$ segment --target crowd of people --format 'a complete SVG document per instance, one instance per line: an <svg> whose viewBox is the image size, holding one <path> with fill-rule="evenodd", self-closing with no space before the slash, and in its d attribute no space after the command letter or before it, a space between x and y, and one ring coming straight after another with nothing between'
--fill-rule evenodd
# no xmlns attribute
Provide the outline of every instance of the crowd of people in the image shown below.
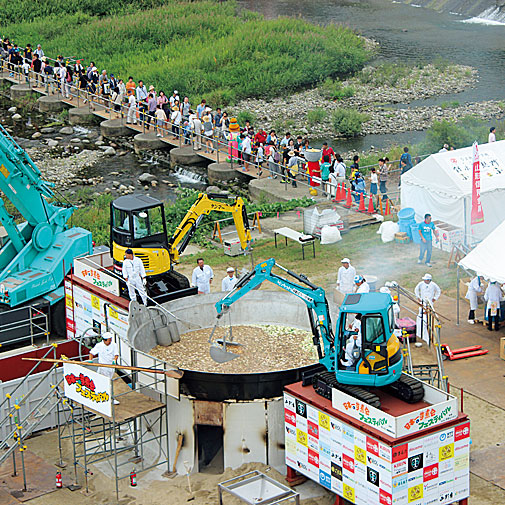
<svg viewBox="0 0 505 505"><path fill-rule="evenodd" d="M177 89L168 94L152 85L146 85L141 79L136 83L131 75L126 80L105 70L100 71L93 60L86 65L83 60L71 60L59 55L54 61L46 56L40 44L34 49L28 44L22 48L5 37L0 43L0 57L12 75L17 71L23 74L27 82L35 81L45 84L49 92L60 92L65 99L72 100L77 95L85 101L100 102L114 111L117 117L126 117L126 124L143 124L148 131L152 128L159 137L171 135L174 140L180 137L185 145L192 145L195 150L211 153L233 141L235 148L229 150L229 158L240 165L245 173L254 171L257 176L267 175L283 184L290 184L295 187L300 180L314 187L320 187L329 199L336 196L337 186L346 181L353 193L354 202L359 203L361 194L382 195L383 200L387 199L387 183L393 165L387 157L378 160L378 168L373 167L367 179L360 168L358 154L354 157L348 169L342 156L334 151L327 143L323 143L319 173L308 174L305 152L313 148L309 139L301 136L293 137L289 131L280 137L274 129L267 132L261 128L255 129L248 120L242 125L218 106L214 111L204 98L195 107L188 96L181 97ZM406 147L397 167L404 173L414 165Z"/></svg>

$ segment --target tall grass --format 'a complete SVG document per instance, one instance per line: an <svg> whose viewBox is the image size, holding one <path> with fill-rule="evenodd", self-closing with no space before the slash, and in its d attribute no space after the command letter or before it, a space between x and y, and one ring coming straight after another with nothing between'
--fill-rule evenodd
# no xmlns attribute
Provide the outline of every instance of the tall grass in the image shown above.
<svg viewBox="0 0 505 505"><path fill-rule="evenodd" d="M131 75L168 92L175 89L191 97L193 104L203 97L228 103L244 97L258 96L267 97L278 96L332 77L347 75L361 68L367 59L367 53L362 40L349 29L337 25L317 26L300 19L282 18L269 21L252 12L239 10L235 2L162 0L143 0L139 3L123 5L121 0L112 0L110 11L112 15L102 16L97 6L98 0L87 0L81 3L91 7L79 10L76 1L62 2L63 7L58 15L54 15L57 3L49 10L50 16L38 16L28 22L3 26L3 34L15 39L18 44L42 43L46 54L85 59L86 64L92 59L98 67L125 78ZM133 4L141 8L131 13ZM43 4L54 4L48 0L43 0ZM9 2L0 0L0 6ZM13 14L3 15L10 19Z"/></svg>

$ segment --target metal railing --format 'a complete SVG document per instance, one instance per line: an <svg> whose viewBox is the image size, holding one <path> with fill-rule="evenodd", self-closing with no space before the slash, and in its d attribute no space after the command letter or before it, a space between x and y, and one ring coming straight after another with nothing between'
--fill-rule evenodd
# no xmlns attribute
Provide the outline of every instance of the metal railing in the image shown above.
<svg viewBox="0 0 505 505"><path fill-rule="evenodd" d="M33 72L26 76L17 69L9 70L21 83L24 78L27 85L39 84L39 76L44 87L44 92L48 95L55 95L62 100L68 100L75 103L77 107L88 106L90 114L102 112L111 119L121 119L125 125L139 126L144 134L153 125L153 131L160 135L161 139L177 144L181 147L192 147L199 155L204 143L208 142L207 148L211 151L203 154L215 154L216 163L229 162L232 169L242 167L242 172L247 173L250 166L259 172L267 172L271 178L279 178L285 185L285 192L289 184L295 186L300 184L308 189L322 190L323 194L330 199L334 198L337 193L337 185L326 181L322 181L320 176L312 175L306 172L306 162L302 159L295 167L290 167L283 163L264 160L259 165L258 160L251 162L244 161L244 151L237 146L231 146L229 139L226 139L227 132L220 128L217 135L206 136L202 130L184 129L183 125L167 120L158 125L158 120L148 111L147 102L136 103L133 108L122 103L114 103L111 96L96 93L91 91L87 88L83 89L76 85L77 78L75 74L72 82L62 82L58 79ZM386 193L381 193L385 205L386 199L397 199L400 191L388 189ZM352 191L354 202L347 208L354 210L360 203L360 191ZM380 209L379 199L376 204L376 212L383 213ZM399 169L388 172L392 174L399 171ZM370 167L376 165L367 165L362 168ZM135 120L129 122L128 117ZM6 71L3 65L1 71ZM33 74L38 79L32 79ZM129 96L124 94L123 99ZM188 120L187 116L182 118ZM395 159L392 163L399 161ZM172 135L171 139L167 138Z"/></svg>
<svg viewBox="0 0 505 505"><path fill-rule="evenodd" d="M35 345L35 338L46 336L46 345L49 345L49 328L48 315L35 307L30 305L26 307L13 308L8 311L8 315L9 319L15 319L11 322L3 322L0 328L0 345L5 346L30 339L31 345ZM19 314L20 319L16 318ZM22 314L26 311L26 315Z"/></svg>

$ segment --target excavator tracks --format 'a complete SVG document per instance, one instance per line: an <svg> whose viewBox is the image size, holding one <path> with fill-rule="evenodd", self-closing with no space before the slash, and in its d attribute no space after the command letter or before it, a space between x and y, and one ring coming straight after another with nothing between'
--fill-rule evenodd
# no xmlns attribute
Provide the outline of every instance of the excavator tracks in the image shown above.
<svg viewBox="0 0 505 505"><path fill-rule="evenodd" d="M381 408L381 402L378 396L366 389L358 386L340 384L337 380L333 372L324 371L315 374L312 379L312 384L316 393L330 400L332 399L332 389L335 388L367 404L377 408ZM422 382L412 377L402 374L401 378L394 383L383 388L386 391L393 396L408 403L415 403L421 400L424 396L424 388Z"/></svg>
<svg viewBox="0 0 505 505"><path fill-rule="evenodd" d="M313 386L316 393L330 400L332 399L332 388L337 389L356 398L365 403L377 408L380 408L381 403L379 397L365 389L358 386L340 384L336 379L335 374L331 372L321 372L314 375L313 380Z"/></svg>
<svg viewBox="0 0 505 505"><path fill-rule="evenodd" d="M401 400L411 404L420 401L424 396L424 388L422 382L405 374L402 374L401 378L397 381L389 385L384 388L388 393L400 399Z"/></svg>

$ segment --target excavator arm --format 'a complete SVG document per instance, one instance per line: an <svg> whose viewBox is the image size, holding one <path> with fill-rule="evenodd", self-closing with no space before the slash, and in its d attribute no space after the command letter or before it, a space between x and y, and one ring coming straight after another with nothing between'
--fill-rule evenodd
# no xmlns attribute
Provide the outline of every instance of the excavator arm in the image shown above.
<svg viewBox="0 0 505 505"><path fill-rule="evenodd" d="M311 283L305 276L296 274L276 263L274 257L258 264L258 265L238 282L234 290L218 301L215 305L219 318L229 309L231 305L263 282L267 280L301 299L307 306L313 337L313 342L317 350L320 363L324 365L328 371L334 369L332 358L334 352L334 339L328 303L323 289ZM301 283L295 282L289 278L285 278L272 272L274 265Z"/></svg>
<svg viewBox="0 0 505 505"><path fill-rule="evenodd" d="M64 276L71 267L74 257L92 252L91 235L88 231L78 228L68 229L67 222L73 211L73 207L51 201L54 197L50 183L43 180L40 171L27 154L0 125L0 190L27 221L18 224L5 208L4 202L0 198L0 222L4 227L10 239L0 249L0 302L13 307L40 296L50 295L51 303L61 297L61 293L55 295L54 291L60 287Z"/></svg>
<svg viewBox="0 0 505 505"><path fill-rule="evenodd" d="M168 242L170 256L172 263L178 263L180 254L184 251L194 234L203 216L208 215L211 211L227 212L231 213L233 218L240 242L243 250L247 249L251 240L251 234L250 230L244 202L241 197L236 197L234 204L230 204L210 199L213 198L230 198L226 195L200 193L195 202L188 211L183 219Z"/></svg>

